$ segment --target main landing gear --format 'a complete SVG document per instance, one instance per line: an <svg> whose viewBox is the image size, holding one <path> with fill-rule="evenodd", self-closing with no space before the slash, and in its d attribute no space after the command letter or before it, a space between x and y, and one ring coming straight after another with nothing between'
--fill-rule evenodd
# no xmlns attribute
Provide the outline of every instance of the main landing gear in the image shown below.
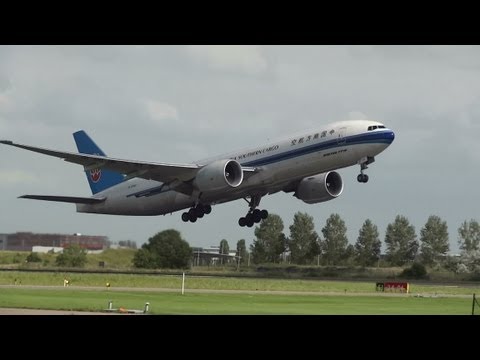
<svg viewBox="0 0 480 360"><path fill-rule="evenodd" d="M250 208L246 216L239 219L238 224L242 227L246 226L251 228L255 223L259 223L262 219L266 219L268 216L268 210L260 210L255 208L260 204L261 196L257 195L255 196L250 196L251 200L249 201L245 199L249 204Z"/></svg>
<svg viewBox="0 0 480 360"><path fill-rule="evenodd" d="M197 205L191 208L188 212L184 212L182 215L182 219L185 223L189 221L193 223L199 218L203 218L202 217L207 214L210 214L212 209L210 205L206 205L198 204Z"/></svg>
<svg viewBox="0 0 480 360"><path fill-rule="evenodd" d="M363 171L369 167L367 165L374 162L375 161L374 157L364 157L358 162L360 165L360 172L361 172L357 177L357 181L361 183L365 183L368 182L369 178L368 175L364 174Z"/></svg>

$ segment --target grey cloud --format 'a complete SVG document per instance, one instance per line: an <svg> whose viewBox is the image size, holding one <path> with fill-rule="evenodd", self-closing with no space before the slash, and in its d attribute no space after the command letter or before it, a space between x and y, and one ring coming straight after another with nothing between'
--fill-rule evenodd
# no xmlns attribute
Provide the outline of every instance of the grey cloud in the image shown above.
<svg viewBox="0 0 480 360"><path fill-rule="evenodd" d="M365 216L370 216L382 232L398 212L408 216L418 231L432 212L448 221L452 245L456 245L456 229L463 219L474 217L479 199L476 191L480 156L478 141L480 106L479 47L453 46L265 46L249 48L241 54L246 57L239 60L226 48L213 51L201 48L196 53L183 46L0 46L0 97L0 123L0 137L41 146L75 151L72 132L84 128L108 154L119 157L155 161L186 162L249 146L260 145L275 137L363 114L367 117L382 121L396 132L396 142L367 169L371 179L368 184L357 184L357 167L339 170L346 183L345 192L339 199L310 207L287 194L278 194L262 199L262 207L283 217L288 228L296 211L305 211L314 215L318 232L331 212L341 213L349 228L349 241L354 242ZM141 243L157 231L170 227L177 227L191 244L208 246L227 238L232 246L241 237L251 242L254 236L252 229L238 228L235 221L246 212L246 205L240 201L215 207L211 216L193 225L182 223L179 214L149 218L129 218L75 214L75 208L64 204L47 204L17 200L15 196L30 192L85 196L89 190L81 168L61 161L1 146L0 170L11 174L10 179L25 173L41 180L31 184L9 182L8 191L0 188L0 211L4 217L2 232L22 230L106 234L113 240L130 238ZM158 112L154 122L144 103L144 98L169 106L170 112ZM9 102L8 111L1 107L1 100Z"/></svg>

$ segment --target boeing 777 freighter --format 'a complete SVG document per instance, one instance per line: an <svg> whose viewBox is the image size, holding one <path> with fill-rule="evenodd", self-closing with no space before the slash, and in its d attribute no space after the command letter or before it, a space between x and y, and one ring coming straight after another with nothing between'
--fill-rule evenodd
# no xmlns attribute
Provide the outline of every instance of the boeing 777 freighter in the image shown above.
<svg viewBox="0 0 480 360"><path fill-rule="evenodd" d="M182 215L182 221L193 222L211 212L213 205L244 198L249 203L248 214L238 220L239 225L250 227L268 217L268 211L257 209L263 196L281 191L292 192L294 196L308 204L320 203L337 197L343 192L343 179L335 170L354 165L360 165L359 183L367 183L368 177L363 171L374 161L376 156L386 149L394 140L394 132L377 121L354 120L332 123L319 129L271 142L261 146L238 151L186 164L175 164L125 160L108 157L83 130L73 134L79 153L59 151L19 144L5 140L0 143L60 158L83 166L92 191L93 197L52 196L48 195L24 195L19 198L76 203L77 212L122 215L162 215L189 208Z"/></svg>

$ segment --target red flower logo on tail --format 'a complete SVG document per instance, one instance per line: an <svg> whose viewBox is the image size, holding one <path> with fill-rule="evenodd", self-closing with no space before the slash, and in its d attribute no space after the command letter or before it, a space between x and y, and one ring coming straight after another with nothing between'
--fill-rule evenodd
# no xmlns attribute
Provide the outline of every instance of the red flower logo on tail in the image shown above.
<svg viewBox="0 0 480 360"><path fill-rule="evenodd" d="M94 169L90 171L90 175L91 179L94 183L96 183L100 180L101 176L101 170L99 169Z"/></svg>

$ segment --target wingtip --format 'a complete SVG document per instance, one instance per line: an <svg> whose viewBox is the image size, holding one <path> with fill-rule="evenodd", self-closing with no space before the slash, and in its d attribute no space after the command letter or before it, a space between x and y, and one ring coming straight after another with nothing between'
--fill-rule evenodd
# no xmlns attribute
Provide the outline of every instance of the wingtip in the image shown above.
<svg viewBox="0 0 480 360"><path fill-rule="evenodd" d="M13 145L13 142L9 140L0 140L0 143L8 145Z"/></svg>

